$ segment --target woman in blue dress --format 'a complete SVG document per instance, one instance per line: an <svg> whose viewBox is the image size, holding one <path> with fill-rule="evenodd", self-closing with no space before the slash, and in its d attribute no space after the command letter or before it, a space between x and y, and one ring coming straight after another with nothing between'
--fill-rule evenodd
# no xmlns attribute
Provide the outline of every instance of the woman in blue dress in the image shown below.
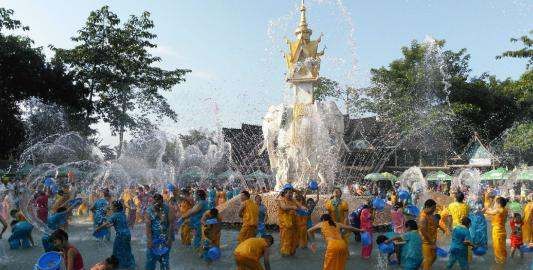
<svg viewBox="0 0 533 270"><path fill-rule="evenodd" d="M202 234L201 225L201 219L205 212L209 210L207 201L206 200L206 192L203 190L196 190L196 204L187 213L182 216L182 219L185 220L189 217L189 225L193 231L193 248L199 252L201 245Z"/></svg>
<svg viewBox="0 0 533 270"><path fill-rule="evenodd" d="M119 264L120 269L135 269L135 262L134 257L131 251L131 234L128 225L127 219L124 213L124 209L123 205L121 201L112 201L112 208L113 214L108 218L109 219L96 229L97 231L106 228L113 226L115 230L116 234L113 246L113 255L118 258Z"/></svg>
<svg viewBox="0 0 533 270"><path fill-rule="evenodd" d="M110 193L108 189L104 189L102 192L102 197L94 202L94 204L90 210L93 212L93 226L95 230L99 227L106 222L107 209L109 205L109 202L111 199ZM105 238L106 240L110 240L110 234L109 230L107 227L100 229L100 233L96 238L101 239Z"/></svg>
<svg viewBox="0 0 533 270"><path fill-rule="evenodd" d="M146 220L147 243L147 258L144 270L155 270L157 262L159 262L161 270L169 270L169 257L170 249L172 246L174 226L174 215L167 204L163 203L163 197L159 194L155 194L153 197L153 204L147 208L145 220ZM162 254L158 254L152 249L157 246L164 247L168 250Z"/></svg>
<svg viewBox="0 0 533 270"><path fill-rule="evenodd" d="M258 224L257 235L261 237L266 234L266 222L268 218L268 214L267 210L265 206L262 202L262 199L261 195L256 195L255 198L255 202L259 207L259 213Z"/></svg>

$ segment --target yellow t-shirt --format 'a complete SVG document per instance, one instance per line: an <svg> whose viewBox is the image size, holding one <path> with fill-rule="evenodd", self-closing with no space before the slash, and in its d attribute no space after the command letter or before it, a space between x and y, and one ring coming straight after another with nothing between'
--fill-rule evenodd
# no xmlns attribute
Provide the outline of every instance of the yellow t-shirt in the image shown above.
<svg viewBox="0 0 533 270"><path fill-rule="evenodd" d="M263 255L267 247L268 249L268 245L265 239L261 238L249 238L241 243L235 248L234 255L236 255L254 260L258 261Z"/></svg>
<svg viewBox="0 0 533 270"><path fill-rule="evenodd" d="M259 213L259 209L255 202L254 202L250 199L248 199L243 202L244 206L243 216L242 220L243 226L257 226L258 222Z"/></svg>
<svg viewBox="0 0 533 270"><path fill-rule="evenodd" d="M462 218L467 217L469 212L469 208L467 204L463 203L455 202L449 204L447 210L447 214L451 215L452 219L452 227L454 227L460 225L461 223Z"/></svg>
<svg viewBox="0 0 533 270"><path fill-rule="evenodd" d="M328 212L328 214L332 217L335 222L345 223L346 218L348 211L348 205L346 201L344 200L340 200L342 201L338 204L337 209L334 208L336 208L333 204L333 200L328 200L326 203L326 208ZM337 215L338 212L338 217Z"/></svg>

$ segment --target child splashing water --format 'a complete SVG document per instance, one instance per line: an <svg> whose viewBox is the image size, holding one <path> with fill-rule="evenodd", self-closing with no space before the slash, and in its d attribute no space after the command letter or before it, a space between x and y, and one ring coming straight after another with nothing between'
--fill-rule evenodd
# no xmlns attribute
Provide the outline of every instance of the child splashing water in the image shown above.
<svg viewBox="0 0 533 270"><path fill-rule="evenodd" d="M423 259L422 254L422 240L418 231L418 227L416 221L412 220L408 220L405 225L407 231L404 235L386 240L385 243L389 243L393 241L399 241L405 243L401 249L401 268L405 270L415 270L420 268Z"/></svg>
<svg viewBox="0 0 533 270"><path fill-rule="evenodd" d="M522 233L522 225L523 227L522 217L519 213L515 213L514 212L513 217L510 221L511 235L510 234L511 250L511 258L513 258L516 251L517 250L519 250L520 254L521 259L524 255L522 250L520 249L523 244Z"/></svg>
<svg viewBox="0 0 533 270"><path fill-rule="evenodd" d="M406 231L404 226L405 222L405 217L403 213L403 204L400 202L396 202L390 212L391 216L391 221L394 233L401 234L402 234Z"/></svg>
<svg viewBox="0 0 533 270"><path fill-rule="evenodd" d="M83 270L84 268L83 258L77 248L70 244L68 240L68 234L64 231L62 229L58 229L52 233L51 237L50 237L55 248L61 252L62 252L63 260L65 263L65 270Z"/></svg>
<svg viewBox="0 0 533 270"><path fill-rule="evenodd" d="M471 222L467 216L461 219L461 224L454 227L452 233L452 240L450 248L450 257L447 265L447 269L451 269L457 261L462 270L466 270L469 268L468 263L468 246L474 246L471 242L471 238L469 229Z"/></svg>

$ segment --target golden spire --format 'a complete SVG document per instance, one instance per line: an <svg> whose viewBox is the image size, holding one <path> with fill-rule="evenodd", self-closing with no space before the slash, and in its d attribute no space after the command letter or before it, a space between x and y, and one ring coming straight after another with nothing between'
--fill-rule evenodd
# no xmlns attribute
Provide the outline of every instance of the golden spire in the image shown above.
<svg viewBox="0 0 533 270"><path fill-rule="evenodd" d="M306 9L304 0L302 0L300 10L300 20L299 25L295 31L295 35L301 38L306 40L310 40L309 39L312 33L312 30L308 28L308 27L306 19Z"/></svg>
<svg viewBox="0 0 533 270"><path fill-rule="evenodd" d="M323 54L323 49L320 53L318 50L318 46L321 41L321 36L316 40L311 40L310 37L312 33L312 30L308 28L306 17L306 9L304 1L302 0L300 10L300 19L299 24L295 31L296 39L293 41L287 40L289 47L289 51L284 54L288 70L287 75L287 80L294 82L312 82L318 79L320 67L320 58Z"/></svg>

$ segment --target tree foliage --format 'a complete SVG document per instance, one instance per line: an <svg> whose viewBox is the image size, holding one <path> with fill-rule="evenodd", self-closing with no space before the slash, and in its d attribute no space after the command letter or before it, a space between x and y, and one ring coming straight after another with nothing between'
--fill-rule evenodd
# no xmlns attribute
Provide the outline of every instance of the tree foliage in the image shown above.
<svg viewBox="0 0 533 270"><path fill-rule="evenodd" d="M514 43L521 42L523 47L523 48L516 50L511 50L503 52L502 54L496 57L497 59L506 58L524 58L529 61L528 62L526 67L529 69L530 66L533 65L533 38L527 35L525 35L518 38L511 38L510 41ZM529 35L533 35L533 30L531 30L530 32L529 30Z"/></svg>
<svg viewBox="0 0 533 270"><path fill-rule="evenodd" d="M75 119L85 104L83 100L84 88L73 83L69 74L65 72L63 65L58 62L47 62L40 48L33 46L33 41L28 37L8 33L14 30L29 30L20 21L13 18L14 11L0 7L0 127L2 131L0 135L0 154L2 159L16 154L19 147L25 138L25 134L19 103L33 97L39 98L46 103L54 103L66 109L69 118ZM94 132L88 128L90 123L80 123L77 127L83 126L87 134Z"/></svg>
<svg viewBox="0 0 533 270"><path fill-rule="evenodd" d="M127 21L122 24L116 14L109 10L109 6L105 6L100 9L92 12L87 20L86 24L72 40L76 42L76 46L72 49L56 49L57 58L66 63L75 75L76 80L89 88L89 99L95 103L95 112L104 122L109 123L113 134L118 134L119 138L118 157L121 153L124 133L141 129L152 128L152 119L160 120L165 117L175 120L177 116L159 90L170 91L173 86L185 80L185 74L191 71L185 69L165 70L156 66L161 59L152 55L149 50L158 46L154 42L156 35L152 33L154 25L149 12L144 12L139 16L131 15ZM90 111L86 116L90 116L94 112Z"/></svg>
<svg viewBox="0 0 533 270"><path fill-rule="evenodd" d="M424 43L413 41L410 46L402 48L403 58L394 61L386 67L371 70L371 76L372 85L367 92L368 98L365 106L368 111L377 115L395 132L412 142L414 146L421 149L431 145L444 148L448 147L448 143L451 136L449 127L452 113L448 105L448 94L455 89L456 82L464 81L469 71L468 66L469 55L463 50L455 52L449 50L443 51L444 41L432 40Z"/></svg>

